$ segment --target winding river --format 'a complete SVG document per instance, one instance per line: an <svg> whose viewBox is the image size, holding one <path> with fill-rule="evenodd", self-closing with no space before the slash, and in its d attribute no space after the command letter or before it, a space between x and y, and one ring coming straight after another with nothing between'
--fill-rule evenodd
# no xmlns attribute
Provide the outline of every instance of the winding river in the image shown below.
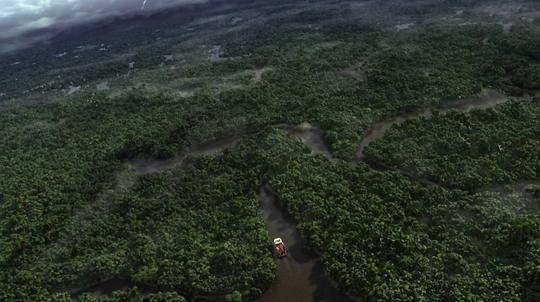
<svg viewBox="0 0 540 302"><path fill-rule="evenodd" d="M357 154L357 158L361 160L365 159L364 149L372 142L383 137L386 132L394 125L400 124L406 121L424 117L428 118L433 116L435 112L442 114L452 111L464 112L468 112L474 109L485 109L494 107L509 100L506 96L495 91L489 90L485 90L479 95L474 97L447 102L439 106L428 106L409 113L392 116L371 125L368 130L364 133L363 139L361 140Z"/></svg>
<svg viewBox="0 0 540 302"><path fill-rule="evenodd" d="M277 195L267 186L262 186L258 193L260 205L269 236L269 241L280 236L288 246L288 256L277 260L277 278L271 286L258 301L263 302L293 301L298 302L327 301L354 301L338 291L331 280L326 277L321 266L318 256L306 250L306 245L292 220L280 207ZM372 142L384 136L385 132L393 126L416 118L433 116L434 112L445 113L451 110L462 112L467 112L473 109L481 109L490 108L505 102L508 98L498 93L491 91L485 91L479 96L446 103L441 106L431 106L409 113L390 117L374 124L369 128L360 144L357 155L359 160L364 160L364 148ZM179 156L166 160L144 159L134 159L124 162L125 169L117 175L117 183L124 189L129 189L135 181L136 177L146 174L156 173L182 166L187 157L200 157L206 155L214 155L236 146L244 133L228 137L198 146ZM279 124L271 127L283 130L289 134L299 138L311 149L313 153L320 154L333 161L337 160L333 156L324 140L322 130L307 123L299 125Z"/></svg>
<svg viewBox="0 0 540 302"><path fill-rule="evenodd" d="M230 136L208 142L197 146L181 154L171 158L162 160L154 159L136 158L124 161L124 169L117 174L117 184L124 189L129 188L133 183L135 178L128 176L141 176L146 174L157 173L176 168L181 167L184 163L187 157L192 157L197 158L199 157L218 154L237 145L243 135L248 133L242 133ZM299 125L277 124L269 127L279 129L286 131L289 134L298 137L305 145L311 149L313 153L321 154L330 160L335 160L323 138L322 131L318 128L313 126L308 123L303 123Z"/></svg>
<svg viewBox="0 0 540 302"><path fill-rule="evenodd" d="M332 281L325 276L318 256L307 251L305 242L300 235L292 219L280 209L277 196L265 185L259 192L259 199L263 217L267 227L270 242L277 237L282 237L288 248L288 256L282 259L277 259L277 278L271 286L258 301L264 302L295 301L299 302L332 301L353 301L337 290ZM117 186L116 191L122 191L129 190L135 182L137 177L148 174L157 173L183 166L187 157L198 157L218 154L237 145L243 133L199 145L178 156L164 160L136 158L125 161L123 170L118 173L116 178ZM320 154L331 160L335 160L323 138L322 130L307 123L298 125L278 124L270 127L285 131L289 134L298 138L316 154ZM121 289L127 282L122 280L112 279L96 285L86 290L101 294L109 293L115 289Z"/></svg>

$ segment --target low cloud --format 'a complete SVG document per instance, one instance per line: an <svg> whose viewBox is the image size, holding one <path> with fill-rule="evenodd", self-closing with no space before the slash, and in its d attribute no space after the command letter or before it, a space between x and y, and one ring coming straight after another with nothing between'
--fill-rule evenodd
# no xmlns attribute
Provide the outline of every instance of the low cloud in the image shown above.
<svg viewBox="0 0 540 302"><path fill-rule="evenodd" d="M0 45L0 52L4 52L19 48L23 45L27 44L28 37L23 36L32 31L48 29L52 27L61 28L93 21L109 17L137 13L146 13L180 5L207 2L205 0L95 0L0 0Z"/></svg>

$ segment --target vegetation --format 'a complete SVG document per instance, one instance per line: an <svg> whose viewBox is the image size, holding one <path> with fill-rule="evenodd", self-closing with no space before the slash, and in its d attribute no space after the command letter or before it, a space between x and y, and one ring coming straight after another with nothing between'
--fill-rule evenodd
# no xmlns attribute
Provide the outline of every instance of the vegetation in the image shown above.
<svg viewBox="0 0 540 302"><path fill-rule="evenodd" d="M474 192L493 184L508 185L520 180L539 180L540 102L525 102L520 97L494 109L447 113L405 122L365 148L366 163L355 161L360 140L371 124L387 117L472 96L487 87L518 96L538 88L539 22L519 23L509 33L491 23L456 26L442 23L395 33L390 25L356 19L351 3L327 5L326 1L313 1L313 10L280 0L269 4L242 4L243 21L233 9L212 11L207 18L165 18L122 28L96 39L76 37L0 59L0 100L25 101L34 97L55 100L38 106L2 107L0 117L0 301L190 301L204 299L235 302L260 296L275 278L271 250L256 199L257 188L267 183L276 191L285 210L294 218L310 249L319 254L326 272L335 280L342 291L371 301L536 301L540 299L540 217L537 186L518 196ZM216 156L188 156L181 167L139 177L132 188L121 188L125 162L134 159L160 160L186 154L210 142L230 137L241 138L239 145ZM313 154L301 141L271 126L278 124L296 125L306 121L320 128L336 162ZM457 6L473 6L469 1L444 1L444 6L403 4L404 18L428 14L433 17ZM115 96L88 88L70 96L59 95L66 86L89 86L106 78L119 88L146 84ZM221 45L221 57L208 58L217 45ZM266 68L260 81L253 80L254 71ZM371 7L379 13L395 9L382 5ZM184 88L195 91L193 97L179 97ZM396 171L378 172L370 166L385 166ZM420 178L427 178L443 186L425 184ZM165 86L172 92L151 92Z"/></svg>
<svg viewBox="0 0 540 302"><path fill-rule="evenodd" d="M481 194L472 196L414 182L398 174L374 172L364 165L334 164L321 158L298 157L288 164L286 171L273 177L271 183L309 241L310 246L321 253L323 263L330 274L345 291L364 298L385 301L488 301L492 300L511 301L534 301L539 298L538 278L538 252L540 216L537 207L534 212L518 213L519 204L510 205L499 197Z"/></svg>
<svg viewBox="0 0 540 302"><path fill-rule="evenodd" d="M535 196L535 197L540 198L540 185L531 185L527 187L526 190Z"/></svg>
<svg viewBox="0 0 540 302"><path fill-rule="evenodd" d="M394 127L380 140L368 146L365 153L369 161L378 162L412 172L421 177L425 177L450 187L470 190L491 184L506 184L522 180L538 179L540 172L539 158L540 146L537 139L539 134L540 102L516 102L501 105L493 109L472 111L468 114L452 113L441 115L431 119L421 119L410 121Z"/></svg>
<svg viewBox="0 0 540 302"><path fill-rule="evenodd" d="M189 297L218 299L239 293L243 297L258 297L273 279L273 268L267 236L263 223L260 219L257 204L253 194L256 181L253 176L232 168L227 162L214 159L201 159L195 166L173 174L167 173L142 177L132 192L118 197L105 200L97 206L82 209L61 236L59 242L52 245L44 254L36 271L47 280L47 288L60 288L73 285L93 283L114 278L120 278L142 287L170 291L176 290Z"/></svg>

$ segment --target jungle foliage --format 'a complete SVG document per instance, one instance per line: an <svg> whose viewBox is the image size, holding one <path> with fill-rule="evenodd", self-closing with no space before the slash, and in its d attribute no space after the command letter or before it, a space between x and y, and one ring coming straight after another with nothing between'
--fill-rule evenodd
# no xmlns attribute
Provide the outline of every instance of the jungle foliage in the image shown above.
<svg viewBox="0 0 540 302"><path fill-rule="evenodd" d="M75 217L57 242L49 247L36 270L46 280L48 288L71 288L86 284L99 283L110 278L127 280L126 286L138 286L144 290L176 291L192 299L205 298L219 300L229 296L258 297L274 278L272 258L264 224L260 219L257 202L253 194L257 180L254 175L233 167L223 160L201 159L193 166L179 171L141 177L132 192L117 196L102 196L99 203L82 209Z"/></svg>
<svg viewBox="0 0 540 302"><path fill-rule="evenodd" d="M11 65L19 56L1 62L0 84L6 92L18 96L45 82L41 76L52 69L81 81L78 85L126 71L133 57L138 67L160 74L158 82L194 78L203 83L208 78L233 77L256 68L271 67L258 82L239 76L242 87L217 92L203 85L191 98L136 89L115 98L93 91L63 98L51 104L3 110L0 119L0 301L66 301L77 296L80 301L182 301L203 298L231 301L260 296L274 278L272 256L255 198L258 186L268 183L278 192L285 209L293 216L310 248L321 255L325 269L343 291L363 298L384 301L539 301L540 227L536 186L525 199L485 193L473 194L453 189L476 189L489 184L539 179L539 102L513 102L491 109L463 114L451 113L398 125L365 150L368 160L413 172L449 187L430 186L395 172L379 172L353 159L363 134L372 123L392 115L477 94L485 87L516 95L538 87L538 63L540 31L536 23L517 26L508 34L498 25L434 26L397 34L364 23L323 21L322 11L294 15L295 25L288 18L222 35L223 57L215 61L184 65L167 73L155 66L186 37L175 37L177 22L169 18L163 44L142 45L161 25L155 24L143 32L115 32L102 42L111 52L93 52L89 57L52 61L50 55L63 52L65 47L25 52L32 59ZM165 159L184 153L199 145L230 136L245 136L239 146L219 156L189 159L183 168L139 178L133 190L119 191L117 176L126 160L134 158ZM296 124L307 121L320 127L337 163L313 155L301 142L267 126L281 123ZM91 285L114 280L125 284L97 299ZM68 76L50 84L56 90L70 83ZM136 54L121 58L123 47L136 48ZM320 28L308 26L310 22L321 22ZM211 23L209 31L223 25ZM278 14L281 7L268 12ZM88 64L98 59L103 64Z"/></svg>
<svg viewBox="0 0 540 302"><path fill-rule="evenodd" d="M303 157L290 162L284 172L273 177L270 183L279 194L288 211L292 214L312 248L321 253L323 265L344 291L368 300L385 301L535 301L539 298L538 275L540 224L539 206L523 210L523 200L512 201L496 195L480 194L471 196L462 192L450 191L434 186L420 184L394 172L375 172L364 165L334 164L321 158Z"/></svg>
<svg viewBox="0 0 540 302"><path fill-rule="evenodd" d="M401 168L449 187L471 190L491 184L507 184L522 180L538 179L540 175L540 144L538 139L540 135L540 102L520 102L514 101L488 110L475 110L468 114L454 112L427 119L412 120L396 126L386 133L384 138L369 145L365 151L368 161L377 162Z"/></svg>

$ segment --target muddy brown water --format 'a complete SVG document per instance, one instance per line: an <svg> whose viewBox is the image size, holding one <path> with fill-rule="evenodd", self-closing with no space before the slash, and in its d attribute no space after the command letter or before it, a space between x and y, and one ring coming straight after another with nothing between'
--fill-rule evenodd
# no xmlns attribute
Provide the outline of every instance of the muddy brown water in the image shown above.
<svg viewBox="0 0 540 302"><path fill-rule="evenodd" d="M318 256L307 251L305 242L299 234L293 221L279 208L277 198L268 188L264 187L259 191L259 198L263 216L267 227L270 242L277 237L282 237L288 248L288 257L277 260L276 280L258 301L265 302L296 301L301 302L332 301L353 301L338 291L331 280L325 276ZM168 170L181 167L188 156L197 157L218 154L237 145L242 135L241 134L199 145L185 153L166 160L135 158L124 162L125 169L117 174L117 189L128 190L135 183L136 177L143 175L162 172ZM321 130L307 123L298 125L278 124L270 127L285 131L289 134L298 138L315 154L320 154L331 160L335 160L325 141ZM119 279L111 279L91 287L86 290L99 296L126 287L129 282Z"/></svg>
<svg viewBox="0 0 540 302"><path fill-rule="evenodd" d="M484 90L481 95L474 97L448 102L439 106L433 106L425 107L416 111L390 117L374 124L366 131L362 140L361 140L357 154L357 158L361 160L365 159L364 149L372 142L383 137L386 132L393 126L402 123L406 121L424 117L428 118L433 116L435 111L441 114L451 111L468 112L474 109L484 109L491 108L508 101L507 97L495 91Z"/></svg>
<svg viewBox="0 0 540 302"><path fill-rule="evenodd" d="M286 302L290 301L301 302L328 301L345 302L353 300L338 291L331 280L325 275L317 256L306 250L306 244L300 235L295 225L290 217L280 208L277 196L273 193L269 187L265 186L260 189L259 194L259 200L268 232L270 241L278 237L282 238L287 247L288 254L286 257L276 260L277 264L276 278L271 286L257 302Z"/></svg>

